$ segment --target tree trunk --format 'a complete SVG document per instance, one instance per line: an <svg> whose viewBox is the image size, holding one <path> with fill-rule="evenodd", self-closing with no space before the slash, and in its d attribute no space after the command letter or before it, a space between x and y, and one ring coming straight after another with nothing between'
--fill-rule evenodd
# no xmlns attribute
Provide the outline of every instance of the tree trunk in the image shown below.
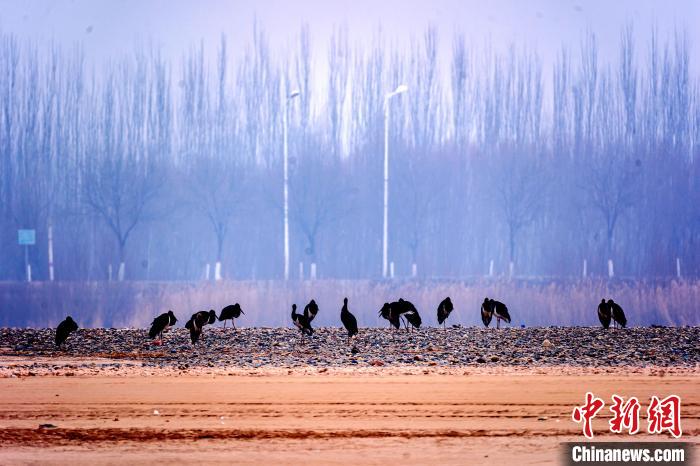
<svg viewBox="0 0 700 466"><path fill-rule="evenodd" d="M126 238L124 238L119 240L119 264L118 273L117 278L118 276L118 281L124 281L125 277L125 248Z"/></svg>
<svg viewBox="0 0 700 466"><path fill-rule="evenodd" d="M511 225L509 225L509 258L511 263L515 261L516 245L516 230L515 226Z"/></svg>
<svg viewBox="0 0 700 466"><path fill-rule="evenodd" d="M225 233L220 230L217 234L217 258L215 266L214 275L214 280L219 282L222 278L222 264L223 246L225 237Z"/></svg>

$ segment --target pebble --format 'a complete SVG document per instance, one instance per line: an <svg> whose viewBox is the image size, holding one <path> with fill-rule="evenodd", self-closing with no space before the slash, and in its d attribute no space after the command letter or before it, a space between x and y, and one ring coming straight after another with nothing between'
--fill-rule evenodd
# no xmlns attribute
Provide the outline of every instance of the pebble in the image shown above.
<svg viewBox="0 0 700 466"><path fill-rule="evenodd" d="M632 328L606 331L598 327L542 327L487 329L478 327L426 328L410 332L385 328L361 328L358 336L348 345L346 332L339 328L318 328L311 338L302 339L297 329L288 328L242 328L235 330L206 326L200 343L191 346L188 331L180 327L165 333L163 344L158 346L148 339L145 329L81 329L72 335L60 349L54 345L54 329L0 329L0 355L27 358L26 362L0 362L0 377L55 375L71 376L100 371L119 372L140 367L142 371L169 369L180 371L275 368L402 367L472 367L488 363L488 367L511 367L532 369L566 365L576 367L613 368L651 368L662 377L664 368L696 369L700 363L700 327Z"/></svg>

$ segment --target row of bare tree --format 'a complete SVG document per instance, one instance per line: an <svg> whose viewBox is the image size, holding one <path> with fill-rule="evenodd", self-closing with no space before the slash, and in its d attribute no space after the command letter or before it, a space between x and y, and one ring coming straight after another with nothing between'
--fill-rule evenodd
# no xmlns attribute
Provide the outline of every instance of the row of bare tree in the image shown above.
<svg viewBox="0 0 700 466"><path fill-rule="evenodd" d="M578 49L562 49L551 69L545 69L536 51L515 45L500 51L468 43L462 35L453 36L449 64L440 60L440 36L430 27L406 49L391 48L379 32L368 47L352 43L346 29L335 29L324 48L328 56L319 56L305 25L288 57L275 52L258 26L235 62L223 36L215 60L208 58L203 46L192 48L179 63L165 59L157 49L141 50L100 67L88 66L81 50L39 46L0 32L0 281L24 278L24 252L17 244L17 229L36 229L38 242L28 250L36 279L48 279L48 231L52 231L56 279L198 280L210 264L221 263L224 277L234 279L277 279L283 273L282 170L282 113L287 106L290 119L290 205L292 263L316 263L321 277L352 278L376 277L381 273L383 135L383 96L405 81L410 91L391 101L389 254L399 276L410 275L415 263L419 277L444 277L495 274L579 276L585 260L588 274L606 274L608 259L614 259L617 274L642 277L675 274L700 275L700 79L691 74L689 42L681 31L664 40L652 29L645 49L637 48L631 26L621 30L618 60L601 64L596 36L586 33ZM300 90L299 99L286 99L292 89Z"/></svg>

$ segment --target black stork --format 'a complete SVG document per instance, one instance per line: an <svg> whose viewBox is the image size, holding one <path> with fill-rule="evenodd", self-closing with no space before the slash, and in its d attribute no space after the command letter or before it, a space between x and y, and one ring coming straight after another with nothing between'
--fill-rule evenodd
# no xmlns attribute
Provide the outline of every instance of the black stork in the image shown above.
<svg viewBox="0 0 700 466"><path fill-rule="evenodd" d="M58 347L65 342L69 335L73 332L77 331L79 327L78 327L77 323L73 320L71 316L67 316L57 327L55 337L55 343Z"/></svg>
<svg viewBox="0 0 700 466"><path fill-rule="evenodd" d="M389 321L390 325L397 329L400 329L400 316L396 309L392 308L392 304L385 302L378 314L380 316L388 321Z"/></svg>
<svg viewBox="0 0 700 466"><path fill-rule="evenodd" d="M612 320L618 325L623 328L625 328L627 324L627 320L624 312L621 306L611 299L607 301L611 310Z"/></svg>
<svg viewBox="0 0 700 466"><path fill-rule="evenodd" d="M437 309L437 313L438 325L442 324L445 329L445 325L446 326L445 322L454 308L452 303L450 297L447 297L440 303Z"/></svg>
<svg viewBox="0 0 700 466"><path fill-rule="evenodd" d="M492 320L493 316L493 307L488 297L485 297L484 301L481 306L481 317L483 324L487 327L489 326Z"/></svg>
<svg viewBox="0 0 700 466"><path fill-rule="evenodd" d="M408 331L408 323L414 328L418 329L422 322L419 312L416 308L410 301L404 300L401 297L398 302L392 303L392 309L398 309L398 314L406 319L406 328Z"/></svg>
<svg viewBox="0 0 700 466"><path fill-rule="evenodd" d="M154 340L157 336L161 336L159 340L162 342L162 334L177 323L177 319L171 309L166 313L164 313L155 318L152 323L149 332L149 338Z"/></svg>
<svg viewBox="0 0 700 466"><path fill-rule="evenodd" d="M491 299L490 302L492 306L493 313L497 320L497 328L500 328L500 321L504 320L505 322L510 324L511 320L507 307L504 303Z"/></svg>
<svg viewBox="0 0 700 466"><path fill-rule="evenodd" d="M189 329L192 344L195 344L199 339L201 335L203 327L208 324L213 324L216 320L216 314L214 310L207 311L200 311L192 315L189 321L185 324L185 328Z"/></svg>
<svg viewBox="0 0 700 466"><path fill-rule="evenodd" d="M235 319L240 317L241 314L245 314L239 304L240 303L234 303L236 304L225 306L221 311L218 320L224 322L224 328L226 328L226 320L232 320L232 326L235 330Z"/></svg>
<svg viewBox="0 0 700 466"><path fill-rule="evenodd" d="M599 305L597 310L599 319L604 329L608 329L610 325L612 316L610 304L606 303L605 299L602 299Z"/></svg>
<svg viewBox="0 0 700 466"><path fill-rule="evenodd" d="M318 305L316 303L314 299L310 299L312 300L305 306L304 311L304 315L308 320L309 324L313 321L319 311Z"/></svg>
<svg viewBox="0 0 700 466"><path fill-rule="evenodd" d="M299 328L302 334L303 338L305 335L312 336L314 331L310 324L309 320L305 314L298 314L296 311L297 307L296 304L293 304L291 317L294 324L297 328Z"/></svg>
<svg viewBox="0 0 700 466"><path fill-rule="evenodd" d="M356 317L348 310L348 298L344 297L344 303L340 315L341 321L348 332L348 342L349 344L352 337L358 334L358 325Z"/></svg>

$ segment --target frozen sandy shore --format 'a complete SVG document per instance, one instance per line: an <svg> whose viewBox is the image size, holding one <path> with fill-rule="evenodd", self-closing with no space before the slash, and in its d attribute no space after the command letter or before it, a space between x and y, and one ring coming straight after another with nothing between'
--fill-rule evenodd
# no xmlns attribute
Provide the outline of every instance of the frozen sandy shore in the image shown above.
<svg viewBox="0 0 700 466"><path fill-rule="evenodd" d="M294 463L319 464L386 464L398 462L418 464L559 464L560 442L582 439L579 426L571 421L572 407L582 404L587 390L608 401L612 393L638 397L645 404L651 395L679 394L683 399L683 438L696 443L700 432L700 378L696 375L662 377L602 375L561 376L551 369L549 375L362 375L313 375L221 376L211 375L167 377L126 376L24 377L0 379L0 464L93 464L98 463L149 464L166 461L178 464L195 462L254 464ZM606 433L610 412L606 409L593 421L598 440L623 440L628 437ZM637 435L638 440L669 440L667 436L652 436Z"/></svg>

